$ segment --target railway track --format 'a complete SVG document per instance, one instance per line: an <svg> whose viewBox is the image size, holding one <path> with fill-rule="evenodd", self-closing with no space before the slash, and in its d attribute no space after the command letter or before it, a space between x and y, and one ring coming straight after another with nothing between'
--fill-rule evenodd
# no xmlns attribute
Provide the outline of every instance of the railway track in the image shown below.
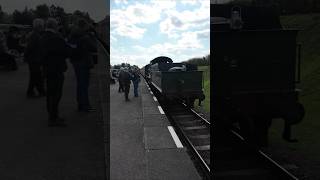
<svg viewBox="0 0 320 180"><path fill-rule="evenodd" d="M249 180L253 179L266 180L299 180L293 174L286 170L286 168L282 166L261 150L250 147L236 130L222 130L220 131L215 131L215 141L214 158L215 170L213 174L214 179L220 180L231 180L235 179L240 180L244 179Z"/></svg>
<svg viewBox="0 0 320 180"><path fill-rule="evenodd" d="M185 145L187 145L189 151L192 155L197 167L200 172L199 172L204 179L210 179L210 122L193 110L187 107L187 105L181 102L166 101L162 98L160 94L154 87L150 86L154 94L158 98L159 102L166 114L169 119L174 126L177 132L180 136Z"/></svg>
<svg viewBox="0 0 320 180"><path fill-rule="evenodd" d="M284 167L278 163L262 151L258 149L253 148L246 143L239 133L237 129L232 130L228 129L215 129L214 134L214 154L212 159L214 159L214 173L210 169L210 142L210 131L211 123L202 117L196 112L186 106L186 104L180 102L166 101L162 98L160 92L158 92L156 88L149 84L152 91L158 99L160 104L171 122L187 147L193 158L200 173L204 179L210 179L210 174L212 174L214 180L257 180L298 180L298 178L288 171L287 172L288 167Z"/></svg>

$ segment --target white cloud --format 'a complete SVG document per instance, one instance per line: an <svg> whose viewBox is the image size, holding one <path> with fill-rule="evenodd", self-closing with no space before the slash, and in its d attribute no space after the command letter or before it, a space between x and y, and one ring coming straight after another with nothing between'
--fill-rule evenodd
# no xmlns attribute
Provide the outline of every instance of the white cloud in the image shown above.
<svg viewBox="0 0 320 180"><path fill-rule="evenodd" d="M141 4L137 3L129 6L123 9L117 9L111 10L111 14L110 19L111 27L112 29L111 34L115 33L117 35L124 36L132 38L137 39L142 37L145 31L145 29L138 26L140 25L153 23L159 21L161 17L161 13L168 9L175 7L175 1L152 1L152 4ZM124 31L128 31L127 33Z"/></svg>
<svg viewBox="0 0 320 180"><path fill-rule="evenodd" d="M197 0L182 0L181 3L183 4L194 5L199 1Z"/></svg>
<svg viewBox="0 0 320 180"><path fill-rule="evenodd" d="M111 35L110 34L110 38L111 42L116 42L117 40L117 38Z"/></svg>
<svg viewBox="0 0 320 180"><path fill-rule="evenodd" d="M122 9L115 9L111 11L111 39L118 38L118 41L121 45L119 36L129 37L130 43L124 42L123 46L126 50L119 46L111 48L111 64L118 64L124 62L137 65L141 67L149 63L153 59L158 56L167 56L173 59L174 62L179 62L187 60L194 57L202 57L210 53L209 52L208 43L202 43L209 39L210 35L210 0L191 0L187 1L181 0L180 2L184 4L196 5L200 7L182 11L181 12L177 11L176 6L178 1L170 0L151 0L149 4L142 4L142 1L138 1L134 4L126 5L126 7ZM149 37L142 41L138 38L143 38L149 24L154 23L159 24L159 31L168 35L169 39L163 42L157 35L151 41ZM135 39L139 39L140 44L135 43ZM128 44L133 44L130 48Z"/></svg>
<svg viewBox="0 0 320 180"><path fill-rule="evenodd" d="M154 58L158 56L167 56L171 58L176 62L184 61L194 57L201 57L209 54L209 50L205 49L201 43L199 39L199 35L206 34L210 32L206 30L200 30L202 31L188 32L182 33L180 38L175 42L170 43L170 42L161 43L155 44L149 47L144 47L140 45L135 45L131 48L134 49L134 53L130 52L122 51L121 47L117 47L117 49L111 49L111 60L112 64L118 64L123 62L127 62L131 64L135 64L141 67L150 62Z"/></svg>
<svg viewBox="0 0 320 180"><path fill-rule="evenodd" d="M111 51L111 63L112 65L119 64L124 63L122 62L129 63L132 65L137 65L140 67L142 67L149 63L151 60L159 56L166 56L171 58L175 62L181 62L196 57L203 57L209 54L209 50L204 49L187 53L182 53L178 55L175 53L171 53L163 51L158 51L154 54L154 50L148 49L143 53L137 54L129 54ZM154 46L154 48L157 47L162 47L160 46Z"/></svg>
<svg viewBox="0 0 320 180"><path fill-rule="evenodd" d="M196 35L197 33L197 38L200 39L210 39L210 29L203 29L205 30L195 31Z"/></svg>
<svg viewBox="0 0 320 180"><path fill-rule="evenodd" d="M208 29L210 28L209 24L210 20L210 3L211 2L203 0L205 1L199 1L200 7L192 11L190 10L186 10L181 12L174 10L169 10L166 12L167 16L160 24L160 31L163 33L167 34L170 38L174 37L175 38L184 31L189 30L192 28L197 28L197 29L201 28ZM198 1L192 1L193 3L198 2Z"/></svg>
<svg viewBox="0 0 320 180"><path fill-rule="evenodd" d="M116 4L128 4L128 1L126 0L114 0Z"/></svg>

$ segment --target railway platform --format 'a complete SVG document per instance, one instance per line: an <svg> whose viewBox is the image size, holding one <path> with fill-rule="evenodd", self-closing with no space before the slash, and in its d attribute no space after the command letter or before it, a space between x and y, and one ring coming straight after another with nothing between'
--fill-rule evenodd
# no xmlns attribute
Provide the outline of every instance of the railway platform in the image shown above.
<svg viewBox="0 0 320 180"><path fill-rule="evenodd" d="M148 88L148 87L143 79L139 85L139 97L133 97L133 89L132 84L129 96L130 102L125 102L124 93L118 93L118 83L110 85L110 180L122 180L126 179L137 180L156 180L160 179L173 180L181 179L196 180L201 179L193 163L175 132L156 99Z"/></svg>
<svg viewBox="0 0 320 180"><path fill-rule="evenodd" d="M106 179L106 170L108 167L105 160L104 135L101 104L99 92L98 77L99 64L92 70L90 87L89 92L92 105L97 108L97 112L87 113L77 111L76 92L76 80L72 65L68 63L68 69L65 75L65 80L63 90L63 95L59 107L61 117L65 118L67 127L48 127L48 117L46 107L46 97L27 99L26 93L29 77L29 72L27 64L18 59L19 70L9 72L0 70L0 140L1 144L0 153L0 180L79 180L83 179L102 180Z"/></svg>

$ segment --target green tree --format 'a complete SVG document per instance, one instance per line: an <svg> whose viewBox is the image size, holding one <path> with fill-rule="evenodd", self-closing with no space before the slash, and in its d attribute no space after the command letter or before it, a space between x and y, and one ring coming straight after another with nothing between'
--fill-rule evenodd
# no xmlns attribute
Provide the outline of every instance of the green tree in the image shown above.
<svg viewBox="0 0 320 180"><path fill-rule="evenodd" d="M4 13L2 9L2 6L0 4L0 23L3 23Z"/></svg>
<svg viewBox="0 0 320 180"><path fill-rule="evenodd" d="M13 21L13 23L18 24L23 24L24 18L23 20L23 16L21 12L17 10L13 10L15 11L12 13Z"/></svg>
<svg viewBox="0 0 320 180"><path fill-rule="evenodd" d="M28 10L27 6L22 12L21 12L17 10L15 10L12 14L13 23L17 24L30 25L31 25L34 18L33 14L31 10Z"/></svg>
<svg viewBox="0 0 320 180"><path fill-rule="evenodd" d="M83 18L87 20L89 24L90 22L90 24L94 23L94 20L92 20L88 13L89 12L83 12L79 10L75 10L77 11L74 11L73 16L75 19L79 18Z"/></svg>
<svg viewBox="0 0 320 180"><path fill-rule="evenodd" d="M23 24L26 24L31 25L33 21L34 17L33 11L28 9L26 6L23 12L22 11L23 21L24 21Z"/></svg>
<svg viewBox="0 0 320 180"><path fill-rule="evenodd" d="M40 18L46 19L50 16L50 12L49 7L45 4L41 4L43 5L38 5L34 11L35 17Z"/></svg>
<svg viewBox="0 0 320 180"><path fill-rule="evenodd" d="M50 13L51 17L52 17L56 18L63 27L67 28L69 22L67 13L63 10L65 9L59 6L51 5L50 8Z"/></svg>

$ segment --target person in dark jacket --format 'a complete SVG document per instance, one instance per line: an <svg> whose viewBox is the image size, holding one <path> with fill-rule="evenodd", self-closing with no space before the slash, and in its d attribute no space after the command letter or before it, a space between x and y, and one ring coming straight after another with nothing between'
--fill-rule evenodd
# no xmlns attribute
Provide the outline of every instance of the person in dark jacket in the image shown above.
<svg viewBox="0 0 320 180"><path fill-rule="evenodd" d="M36 97L34 90L35 87L39 93L39 97L45 96L44 81L43 73L41 68L42 64L41 57L41 53L39 53L40 47L41 47L40 42L42 32L43 34L44 26L44 21L41 19L35 19L33 22L33 30L29 36L27 43L27 44L24 55L25 61L28 63L29 67L29 83L27 91L27 97Z"/></svg>
<svg viewBox="0 0 320 180"><path fill-rule="evenodd" d="M120 74L124 69L122 66L119 71L118 80L119 86L118 91L119 93L124 92L124 87L121 80L120 79Z"/></svg>
<svg viewBox="0 0 320 180"><path fill-rule="evenodd" d="M7 45L6 41L6 37L4 33L1 30L0 32L0 65L3 66L8 70L17 70L18 68L17 64L13 55L9 54Z"/></svg>
<svg viewBox="0 0 320 180"><path fill-rule="evenodd" d="M81 112L92 112L97 111L90 105L89 98L89 94L88 89L89 91L90 70L94 65L92 52L93 53L97 52L97 42L88 31L89 27L88 23L84 19L80 19L77 23L75 27L71 30L69 41L70 46L73 47L71 59L72 66L73 65L77 80L77 94L78 110Z"/></svg>
<svg viewBox="0 0 320 180"><path fill-rule="evenodd" d="M119 75L119 79L122 84L124 87L125 101L130 101L128 97L130 89L131 79L132 81L132 75L129 71L128 67L125 67L123 71L121 71Z"/></svg>
<svg viewBox="0 0 320 180"><path fill-rule="evenodd" d="M58 24L56 20L52 18L48 18L46 25L46 29L41 39L42 51L42 55L44 67L44 72L46 77L47 83L47 108L49 116L49 126L65 126L64 120L58 114L58 107L62 94L64 79L64 73L67 69L66 59L69 54L69 49L65 41L62 36L58 32Z"/></svg>
<svg viewBox="0 0 320 180"><path fill-rule="evenodd" d="M19 37L18 36L18 28L14 26L10 26L12 27L9 27L9 31L7 35L7 46L9 50L15 50L19 52L20 52L21 48L19 41L20 41Z"/></svg>
<svg viewBox="0 0 320 180"><path fill-rule="evenodd" d="M137 97L138 97L138 87L140 80L140 76L138 72L138 70L136 67L133 71L132 76L133 74L132 80L134 88L134 96Z"/></svg>

